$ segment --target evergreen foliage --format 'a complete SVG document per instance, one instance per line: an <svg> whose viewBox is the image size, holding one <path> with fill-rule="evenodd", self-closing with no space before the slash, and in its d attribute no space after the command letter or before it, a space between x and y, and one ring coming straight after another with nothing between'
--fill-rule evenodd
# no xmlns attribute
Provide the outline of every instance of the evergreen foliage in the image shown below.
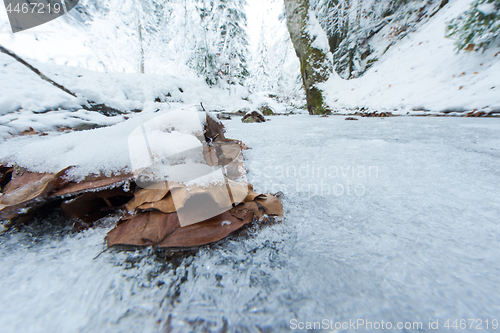
<svg viewBox="0 0 500 333"><path fill-rule="evenodd" d="M472 3L470 8L465 12L450 22L447 28L447 37L453 37L457 39L456 43L458 51L465 49L469 51L482 49L485 50L493 44L499 44L500 40L500 0L477 0Z"/></svg>
<svg viewBox="0 0 500 333"><path fill-rule="evenodd" d="M419 1L407 0L311 0L311 6L315 11L321 25L328 35L330 48L333 55L335 70L343 79L349 79L359 77L393 44L393 40L402 38L409 32L416 29L416 25L424 19L430 17L442 7L446 1L440 0ZM379 38L373 39L381 30L385 38Z"/></svg>
<svg viewBox="0 0 500 333"><path fill-rule="evenodd" d="M246 26L246 15L244 10L245 0L196 0L196 7L200 20L202 38L198 40L194 52L194 57L190 59L191 66L196 69L198 73L204 76L207 83L213 85L222 82L231 85L242 84L249 73L247 69L248 38L245 30Z"/></svg>

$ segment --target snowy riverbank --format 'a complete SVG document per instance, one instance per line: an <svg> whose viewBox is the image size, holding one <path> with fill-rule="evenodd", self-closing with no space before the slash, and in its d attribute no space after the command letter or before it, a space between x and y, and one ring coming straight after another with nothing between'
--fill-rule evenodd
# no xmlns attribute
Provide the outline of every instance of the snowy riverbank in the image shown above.
<svg viewBox="0 0 500 333"><path fill-rule="evenodd" d="M460 114L475 111L500 113L500 84L498 80L500 73L500 47L495 47L483 52L462 52L457 54L453 39L445 38L445 29L448 21L456 17L470 6L470 0L451 1L425 24L396 43L360 78L346 81L334 73L328 82L321 86L326 91L326 103L335 110L346 113L355 108L364 108L368 111L387 112L400 115L413 114L420 115L442 113ZM379 33L382 43L391 35L388 27Z"/></svg>

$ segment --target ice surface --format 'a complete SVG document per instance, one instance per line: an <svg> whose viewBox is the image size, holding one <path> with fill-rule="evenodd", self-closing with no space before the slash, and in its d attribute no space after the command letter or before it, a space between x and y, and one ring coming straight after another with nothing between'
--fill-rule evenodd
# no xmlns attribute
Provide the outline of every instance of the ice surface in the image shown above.
<svg viewBox="0 0 500 333"><path fill-rule="evenodd" d="M345 121L343 117L273 117L273 121L260 124L243 124L238 117L226 123L228 137L244 141L251 149L245 152L249 180L258 192L283 191L286 217L283 223L258 229L254 228L180 259L175 256L166 262L151 254L150 250L134 252L106 252L93 260L104 248L104 237L114 220L108 220L103 227L77 234L67 233L53 220L53 226L45 228L24 227L23 231L0 236L0 326L3 332L146 332L227 331L289 331L291 319L308 321L360 319L397 322L438 320L442 324L448 319L497 319L500 312L500 245L500 176L497 169L500 157L499 122L495 119L459 118L362 118L356 122Z"/></svg>

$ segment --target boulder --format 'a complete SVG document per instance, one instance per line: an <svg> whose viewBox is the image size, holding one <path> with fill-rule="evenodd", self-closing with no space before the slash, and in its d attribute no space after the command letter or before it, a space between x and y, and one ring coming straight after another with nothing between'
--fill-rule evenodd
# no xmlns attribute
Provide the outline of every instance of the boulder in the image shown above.
<svg viewBox="0 0 500 333"><path fill-rule="evenodd" d="M266 104L261 105L258 109L264 116L268 116L273 115L275 114L274 110L269 106Z"/></svg>
<svg viewBox="0 0 500 333"><path fill-rule="evenodd" d="M242 118L242 122L247 123L261 123L266 121L266 120L263 115L259 112L255 111L248 113Z"/></svg>

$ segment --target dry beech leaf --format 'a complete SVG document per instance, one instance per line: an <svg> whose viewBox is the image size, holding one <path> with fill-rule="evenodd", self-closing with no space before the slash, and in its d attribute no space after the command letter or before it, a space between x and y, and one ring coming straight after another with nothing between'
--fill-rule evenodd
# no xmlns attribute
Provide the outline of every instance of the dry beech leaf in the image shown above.
<svg viewBox="0 0 500 333"><path fill-rule="evenodd" d="M204 158L208 166L217 166L219 165L219 161L216 153L216 149L215 149L212 147L208 146L204 146L203 148L203 152Z"/></svg>
<svg viewBox="0 0 500 333"><path fill-rule="evenodd" d="M4 193L0 198L0 219L12 219L16 217L20 214L25 214L32 207L41 205L47 198L48 194L54 190L55 186L67 169L65 169L55 174L45 173L38 173L26 172L20 176L13 178L7 185Z"/></svg>
<svg viewBox="0 0 500 333"><path fill-rule="evenodd" d="M207 139L209 139L210 142L214 141L225 142L226 140L225 136L224 135L224 128L223 124L217 121L207 114L206 119L205 135Z"/></svg>
<svg viewBox="0 0 500 333"><path fill-rule="evenodd" d="M221 145L222 154L223 154L225 158L231 161L235 161L236 160L241 156L242 150L241 146L237 144L226 143Z"/></svg>
<svg viewBox="0 0 500 333"><path fill-rule="evenodd" d="M189 247L205 245L223 239L246 224L252 222L253 216L252 212L248 212L243 220L234 217L229 211L200 223L181 228L178 217L176 213L168 214L154 211L141 214L120 224L119 226L109 232L107 238L107 244L109 248L115 245L148 246L156 246L164 248Z"/></svg>
<svg viewBox="0 0 500 333"><path fill-rule="evenodd" d="M154 184L144 189L140 190L134 194L134 198L130 202L126 204L126 208L130 211L132 211L141 206L147 203L152 203L157 202L161 200L173 189L178 187L182 187L182 185L177 183L169 182L159 182L161 183Z"/></svg>
<svg viewBox="0 0 500 333"><path fill-rule="evenodd" d="M122 187L116 187L116 188L105 190L98 192L88 192L81 194L77 197L66 201L61 204L61 208L69 217L76 218L88 223L94 222L100 218L105 217L110 211L120 207L126 202L128 201L133 194L129 192L125 192Z"/></svg>
<svg viewBox="0 0 500 333"><path fill-rule="evenodd" d="M102 175L98 176L94 175L86 177L85 179L79 182L67 182L63 185L57 190L51 194L51 197L63 197L72 196L91 191L99 191L119 186L132 179L132 174L122 174L120 175L114 175L110 177L104 176Z"/></svg>
<svg viewBox="0 0 500 333"><path fill-rule="evenodd" d="M144 210L152 209L156 209L166 213L171 213L183 208L187 201L191 198L203 195L208 195L210 199L209 202L214 202L221 208L230 209L233 204L244 202L249 191L248 184L244 182L240 183L227 179L227 183L219 184L211 184L205 187L195 186L188 187L183 185L177 184L160 200L155 201L151 200L139 200L135 198L125 206L131 211L137 208ZM134 195L140 194L142 199L146 198L148 192L143 189ZM154 192L147 197L149 199L156 199L162 195L154 196ZM141 205L136 207L139 202Z"/></svg>
<svg viewBox="0 0 500 333"><path fill-rule="evenodd" d="M158 201L154 202L146 203L140 206L139 205L139 209L145 210L154 209L158 210L164 213L172 213L176 211L176 208L171 194L169 193L162 199Z"/></svg>
<svg viewBox="0 0 500 333"><path fill-rule="evenodd" d="M263 194L260 194L253 192L253 188L248 190L250 191L247 195L244 201L246 202L253 201L257 198L265 198L267 197Z"/></svg>
<svg viewBox="0 0 500 333"><path fill-rule="evenodd" d="M164 248L187 247L205 245L225 238L232 232L255 220L262 220L266 215L283 216L283 209L279 199L270 194L265 195L254 193L252 186L247 186L245 199L254 200L244 202L210 219L191 225L181 227L178 217L187 218L181 214L188 214L187 219L195 219L206 214L208 209L212 209L215 202L207 199L211 198L207 192L201 192L191 198L201 195L209 196L190 205L189 198L184 206L176 210L170 193L158 203L145 204L140 208L155 209L133 216L124 218L118 222L117 227L109 232L107 240L108 248L117 245L142 246L155 246ZM178 188L173 191L183 190ZM160 212L159 208L165 210Z"/></svg>
<svg viewBox="0 0 500 333"><path fill-rule="evenodd" d="M241 204L237 206L233 209L231 211L232 215L239 219L244 219L245 215L249 211L253 212L254 218L259 220L263 217L264 213L263 209L259 207L259 206L256 202L252 201L250 202L246 202Z"/></svg>
<svg viewBox="0 0 500 333"><path fill-rule="evenodd" d="M272 216L276 216L283 217L284 214L282 205L280 199L270 194L266 194L264 198L256 198L255 201L261 205L264 209L266 214Z"/></svg>
<svg viewBox="0 0 500 333"><path fill-rule="evenodd" d="M10 180L12 175L13 169L12 167L8 167L0 165L0 191Z"/></svg>
<svg viewBox="0 0 500 333"><path fill-rule="evenodd" d="M225 167L226 174L228 178L233 179L238 179L246 175L246 170L244 167L244 163L242 162L233 162L226 166Z"/></svg>

